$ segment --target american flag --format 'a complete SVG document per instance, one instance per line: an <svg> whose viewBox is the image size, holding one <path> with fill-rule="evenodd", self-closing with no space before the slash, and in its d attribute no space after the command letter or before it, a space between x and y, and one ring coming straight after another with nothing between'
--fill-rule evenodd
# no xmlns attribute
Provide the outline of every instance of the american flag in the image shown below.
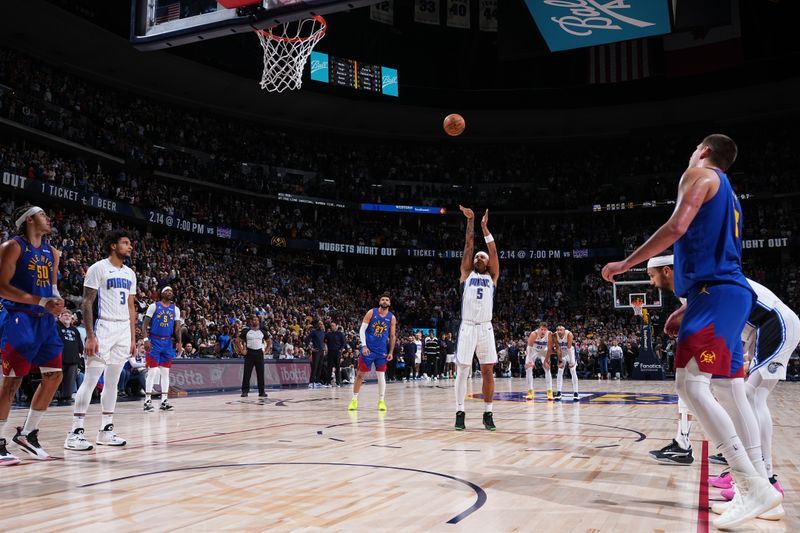
<svg viewBox="0 0 800 533"><path fill-rule="evenodd" d="M156 11L156 17L155 21L157 25L158 24L178 19L180 18L181 6L180 2L175 2L166 6L159 6Z"/></svg>
<svg viewBox="0 0 800 533"><path fill-rule="evenodd" d="M591 47L589 50L589 70L588 75L589 83L595 84L612 83L641 79L653 74L648 42L645 38Z"/></svg>

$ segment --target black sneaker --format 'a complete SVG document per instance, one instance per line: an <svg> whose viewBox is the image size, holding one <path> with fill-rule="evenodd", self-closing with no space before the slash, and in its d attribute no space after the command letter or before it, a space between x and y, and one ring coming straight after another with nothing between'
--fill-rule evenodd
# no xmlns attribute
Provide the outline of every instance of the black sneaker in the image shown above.
<svg viewBox="0 0 800 533"><path fill-rule="evenodd" d="M22 427L17 427L16 435L12 438L13 442L17 444L21 449L29 454L32 459L41 460L49 460L51 458L47 452L43 450L38 440L38 429L36 429L24 436L22 434Z"/></svg>
<svg viewBox="0 0 800 533"><path fill-rule="evenodd" d="M20 460L15 456L8 452L5 439L0 438L0 466L9 466L19 464Z"/></svg>
<svg viewBox="0 0 800 533"><path fill-rule="evenodd" d="M242 392L241 395L242 398L244 398L248 397L248 393L246 392Z"/></svg>
<svg viewBox="0 0 800 533"><path fill-rule="evenodd" d="M486 429L490 431L495 431L496 427L493 421L493 412L484 412L483 417L483 423Z"/></svg>
<svg viewBox="0 0 800 533"><path fill-rule="evenodd" d="M465 412L463 411L457 411L456 416L456 421L454 427L454 428L459 431L465 430L466 426L465 425Z"/></svg>
<svg viewBox="0 0 800 533"><path fill-rule="evenodd" d="M670 464L689 465L693 463L692 449L684 449L679 446L677 442L673 439L670 444L659 450L654 450L649 452L650 456L660 462Z"/></svg>
<svg viewBox="0 0 800 533"><path fill-rule="evenodd" d="M261 398L266 398L269 396L265 393L259 393L258 397Z"/></svg>
<svg viewBox="0 0 800 533"><path fill-rule="evenodd" d="M555 394L554 399L556 401L561 401L562 397L562 395L561 391L557 391Z"/></svg>
<svg viewBox="0 0 800 533"><path fill-rule="evenodd" d="M173 410L173 406L166 400L168 399L164 399L161 403L160 406L160 410L165 411L169 411Z"/></svg>
<svg viewBox="0 0 800 533"><path fill-rule="evenodd" d="M709 460L710 463L724 465L728 465L727 461L724 457L722 453L717 454L709 456L708 460Z"/></svg>
<svg viewBox="0 0 800 533"><path fill-rule="evenodd" d="M573 401L575 402L579 402L580 400L579 394L576 391L573 396Z"/></svg>

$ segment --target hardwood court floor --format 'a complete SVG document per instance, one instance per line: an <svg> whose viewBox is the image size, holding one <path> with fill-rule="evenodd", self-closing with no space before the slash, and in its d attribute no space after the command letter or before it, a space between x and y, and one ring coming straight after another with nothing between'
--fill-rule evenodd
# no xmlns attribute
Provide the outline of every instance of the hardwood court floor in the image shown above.
<svg viewBox="0 0 800 533"><path fill-rule="evenodd" d="M0 531L102 530L109 525L118 531L292 531L434 531L685 532L706 531L699 511L702 429L694 425L695 464L687 467L657 464L646 453L664 445L674 436L676 407L672 400L672 382L581 382L585 398L579 403L520 402L525 381L501 379L496 389L508 401L495 401L496 433L487 432L481 425L482 401L467 400L467 432L453 431L452 381L388 384L388 414L376 412L376 385L363 386L358 414L347 413L350 388L271 391L267 402L231 394L174 399L175 412L142 413L140 403L121 403L114 421L119 434L129 440L126 448L102 448L83 454L60 449L72 415L70 408L53 408L42 424L41 439L47 449L65 460L0 468ZM800 484L798 385L781 382L770 400L775 412L775 469L786 492L786 518L780 522L751 521L743 531L800 531L796 489ZM99 424L99 405L93 404L86 424L91 438ZM12 425L22 420L24 412L16 409L11 416ZM479 393L479 379L469 386Z"/></svg>

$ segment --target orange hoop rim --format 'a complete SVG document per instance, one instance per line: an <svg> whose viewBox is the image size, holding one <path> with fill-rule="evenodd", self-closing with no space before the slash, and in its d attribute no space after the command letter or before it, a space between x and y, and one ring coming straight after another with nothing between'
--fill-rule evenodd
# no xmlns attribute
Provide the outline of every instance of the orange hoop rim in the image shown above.
<svg viewBox="0 0 800 533"><path fill-rule="evenodd" d="M314 39L319 39L323 37L327 28L327 24L324 18L318 15L315 15L305 20L315 20L321 24L321 28L307 37L288 37L275 35L271 32L272 28L279 26L285 26L288 22L275 25L266 30L255 29L256 33L266 38L281 42L297 43L304 42Z"/></svg>

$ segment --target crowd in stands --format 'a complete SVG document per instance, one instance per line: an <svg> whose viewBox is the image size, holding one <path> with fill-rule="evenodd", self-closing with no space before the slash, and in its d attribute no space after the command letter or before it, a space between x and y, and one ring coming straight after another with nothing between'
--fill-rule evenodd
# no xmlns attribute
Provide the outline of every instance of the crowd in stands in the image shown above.
<svg viewBox="0 0 800 533"><path fill-rule="evenodd" d="M394 143L303 135L172 105L87 81L9 49L0 48L0 117L124 159L122 166L95 156L18 139L0 138L0 169L188 219L280 237L383 246L459 249L463 246L463 217L370 214L351 209L313 207L277 201L273 195L282 192L342 200L450 206L490 197L492 209L567 210L561 214L493 214L491 224L500 249L599 247L631 248L641 243L666 216L666 212L641 210L615 213L576 213L569 210L605 202L663 200L673 198L676 181L697 139L653 135L561 144L497 145ZM197 356L234 357L236 333L250 312L258 315L270 331L269 350L274 357L309 357L308 332L318 320L340 324L348 339L343 361L352 363L360 319L382 291L389 291L405 337L413 326L456 331L460 304L455 262L443 260L365 264L353 257L336 261L332 256L260 248L252 243L194 238L138 226L132 263L139 277L139 300L142 313L164 285L174 286L185 320L184 338ZM619 343L637 349L639 328L632 316L611 310L611 290L589 261L519 263L505 262L495 306L497 340L517 346L540 320L569 327L578 341L581 376L594 375L599 344ZM795 129L779 123L768 138L753 124L733 128L743 151L733 176L740 194L797 193L800 186L789 158L798 135ZM61 206L51 210L56 231L52 242L63 251L61 286L72 308L78 308L86 268L101 257L101 234L122 222L100 212ZM797 211L790 199L745 201L745 238L785 237L796 243ZM785 259L746 256L746 274L776 290L793 308L800 308L798 269ZM10 215L19 200L3 194L1 232L4 240L11 234ZM669 340L656 338L657 352L668 360ZM207 185L192 184L179 177L196 179Z"/></svg>
<svg viewBox="0 0 800 533"><path fill-rule="evenodd" d="M313 355L308 339L310 332L321 319L325 324L335 321L345 333L347 346L342 355L344 368L352 368L358 342L357 332L362 315L377 302L377 296L387 290L392 296L392 307L399 320L399 338L406 338L415 327L433 327L439 332L457 331L460 305L456 262L443 260L413 265L388 264L364 265L356 261L337 262L326 256L285 251L267 256L254 255L246 242L210 240L188 240L176 233L152 234L143 229L134 229L134 253L130 262L138 277L138 302L140 314L157 297L161 288L168 284L175 289L184 320L183 339L187 346L187 357L238 357L235 340L248 315L254 312L268 329L267 354L275 358L307 358ZM527 266L510 263L504 267L495 304L495 326L501 354L512 344L523 354L526 334L544 319L554 329L557 324L565 324L575 335L581 378L597 374L597 352L601 344L628 343L635 353L641 329L631 313L612 310L611 289L593 269L580 279L576 264L551 261ZM120 225L100 212L51 209L54 231L50 241L62 251L60 287L70 309L79 309L84 275L90 264L102 258L101 234ZM11 214L17 204L9 198L0 203L0 235L5 241L11 234ZM790 281L789 303L797 306L797 268L784 267L779 274ZM657 354L668 364L669 340L658 335L655 342ZM774 272L758 265L749 275L762 281ZM512 359L497 368L512 375L518 367ZM662 324L669 307L654 315L655 324ZM620 368L621 375L629 375L625 368Z"/></svg>
<svg viewBox="0 0 800 533"><path fill-rule="evenodd" d="M461 249L463 239L463 219L459 213L448 216L369 213L352 209L322 208L254 198L233 192L215 191L191 185L165 181L150 174L137 175L87 158L60 154L58 150L42 147L30 142L0 140L0 169L49 184L64 186L188 220L234 228L285 239L304 239L374 246L406 248ZM641 242L668 215L664 210L656 211L650 216L643 210L616 213L591 213L536 216L513 214L492 214L495 234L502 249L516 250L597 248L631 246ZM798 218L792 215L789 203L752 201L746 204L748 217L744 232L747 238L780 237L793 238L797 233Z"/></svg>
<svg viewBox="0 0 800 533"><path fill-rule="evenodd" d="M228 118L185 106L179 106L90 82L11 49L0 49L0 92L0 116L74 141L125 159L132 167L169 173L261 193L287 192L342 200L449 206L466 201L490 187L496 207L534 210L571 208L609 202L667 200L673 197L678 176L703 132L655 131L618 138L529 144L492 144L389 142L277 130L269 125ZM797 192L800 185L790 159L798 134L791 119L769 122L770 136L761 135L762 128L751 124L730 126L730 133L742 147L734 178L739 194ZM291 168L306 173L293 175Z"/></svg>

